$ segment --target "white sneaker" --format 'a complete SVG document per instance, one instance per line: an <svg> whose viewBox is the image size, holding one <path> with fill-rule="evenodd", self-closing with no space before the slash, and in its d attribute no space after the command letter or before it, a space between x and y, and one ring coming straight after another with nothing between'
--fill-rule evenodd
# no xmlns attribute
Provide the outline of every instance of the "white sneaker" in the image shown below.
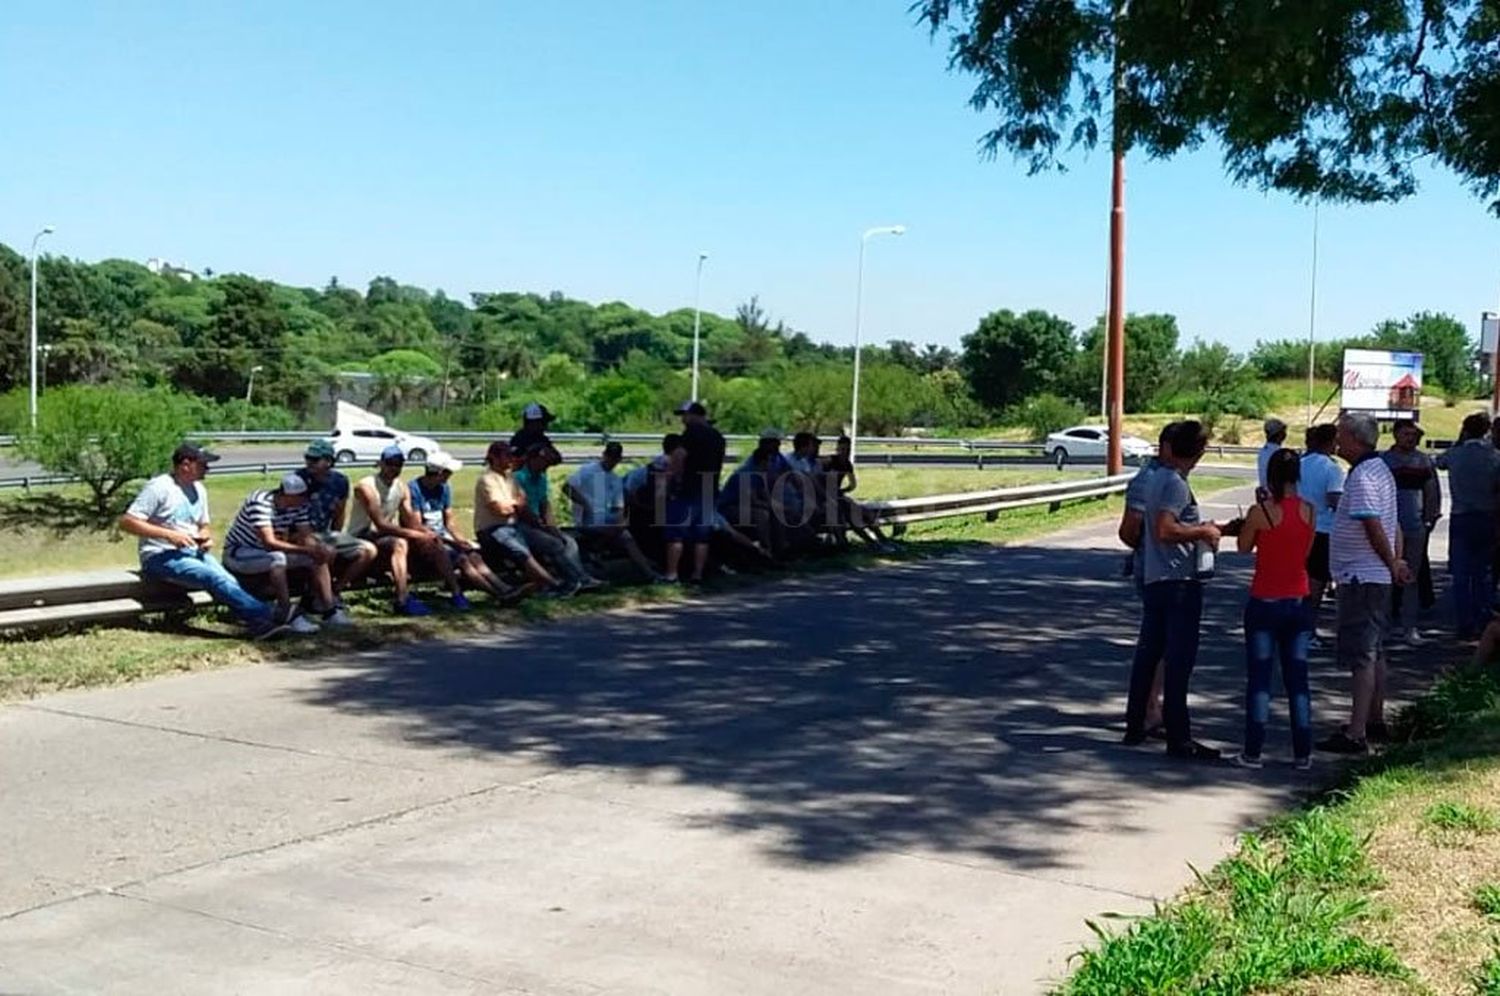
<svg viewBox="0 0 1500 996"><path fill-rule="evenodd" d="M322 624L337 628L345 628L353 626L354 622L345 609L341 605L322 618Z"/></svg>
<svg viewBox="0 0 1500 996"><path fill-rule="evenodd" d="M1403 636L1404 641L1411 646L1419 646L1426 642L1425 637L1421 634L1419 630L1414 627L1404 631Z"/></svg>
<svg viewBox="0 0 1500 996"><path fill-rule="evenodd" d="M302 614L292 618L287 625L287 631L300 635L310 635L320 632L320 626Z"/></svg>

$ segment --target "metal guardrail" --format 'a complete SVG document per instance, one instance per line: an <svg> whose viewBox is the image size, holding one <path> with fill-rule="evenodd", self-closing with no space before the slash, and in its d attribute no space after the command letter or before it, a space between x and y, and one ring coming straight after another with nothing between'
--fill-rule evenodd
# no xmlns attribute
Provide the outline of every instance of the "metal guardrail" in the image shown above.
<svg viewBox="0 0 1500 996"><path fill-rule="evenodd" d="M189 613L206 604L204 592L187 593L142 580L137 572L117 569L79 574L17 579L0 582L0 632L126 620L153 613ZM1055 484L1036 485L871 502L866 504L882 522L899 532L912 523L950 517L983 514L993 521L1002 510L1046 504L1055 510L1064 502L1102 497L1124 491L1132 475L1123 474Z"/></svg>

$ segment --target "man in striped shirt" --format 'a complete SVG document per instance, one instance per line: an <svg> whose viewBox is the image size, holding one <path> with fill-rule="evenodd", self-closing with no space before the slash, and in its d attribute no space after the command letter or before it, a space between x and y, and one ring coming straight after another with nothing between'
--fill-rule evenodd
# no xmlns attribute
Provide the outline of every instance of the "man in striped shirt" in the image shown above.
<svg viewBox="0 0 1500 996"><path fill-rule="evenodd" d="M1352 673L1352 703L1349 724L1318 744L1319 749L1335 753L1362 754L1368 751L1367 736L1379 738L1385 736L1383 717L1386 668L1384 640L1388 623L1392 584L1408 584L1413 575L1402 557L1402 536L1399 526L1396 483L1391 471L1376 451L1379 423L1369 415L1349 414L1338 420L1337 451L1351 466L1335 515L1330 544L1330 572L1337 583L1337 661Z"/></svg>
<svg viewBox="0 0 1500 996"><path fill-rule="evenodd" d="M266 575L277 598L277 619L286 621L291 632L304 634L318 632L318 625L304 616L293 614L288 576L289 570L305 571L324 622L340 627L351 624L347 614L339 608L333 594L330 567L336 557L335 549L314 539L307 505L309 498L307 481L296 472L284 476L276 490L255 490L245 499L225 539L224 565L237 576Z"/></svg>

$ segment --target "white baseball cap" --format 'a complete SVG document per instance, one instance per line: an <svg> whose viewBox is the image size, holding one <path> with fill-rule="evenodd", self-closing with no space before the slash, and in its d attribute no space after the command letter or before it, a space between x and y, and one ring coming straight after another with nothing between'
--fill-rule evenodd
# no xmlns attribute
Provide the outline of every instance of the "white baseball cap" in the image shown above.
<svg viewBox="0 0 1500 996"><path fill-rule="evenodd" d="M425 464L426 469L430 471L444 471L456 473L463 469L463 463L451 455L444 452L439 451L428 458Z"/></svg>
<svg viewBox="0 0 1500 996"><path fill-rule="evenodd" d="M295 472L289 472L280 480L280 491L284 494L293 496L306 494L308 490L308 483L301 475Z"/></svg>

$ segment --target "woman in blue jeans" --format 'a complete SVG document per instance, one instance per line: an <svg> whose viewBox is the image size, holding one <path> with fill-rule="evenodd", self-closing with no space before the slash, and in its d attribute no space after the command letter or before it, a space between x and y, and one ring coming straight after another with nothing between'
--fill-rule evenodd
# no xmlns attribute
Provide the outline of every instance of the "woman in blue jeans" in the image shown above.
<svg viewBox="0 0 1500 996"><path fill-rule="evenodd" d="M1272 670L1278 655L1290 711L1294 759L1299 770L1310 768L1312 747L1307 648L1313 631L1313 616L1304 602L1310 588L1305 564L1314 538L1316 511L1297 494L1301 463L1295 450L1281 450L1271 456L1267 469L1268 500L1257 503L1248 514L1237 539L1239 551L1256 553L1255 569L1244 619L1247 660L1246 709L1244 746L1236 761L1243 767L1259 769L1269 709Z"/></svg>

